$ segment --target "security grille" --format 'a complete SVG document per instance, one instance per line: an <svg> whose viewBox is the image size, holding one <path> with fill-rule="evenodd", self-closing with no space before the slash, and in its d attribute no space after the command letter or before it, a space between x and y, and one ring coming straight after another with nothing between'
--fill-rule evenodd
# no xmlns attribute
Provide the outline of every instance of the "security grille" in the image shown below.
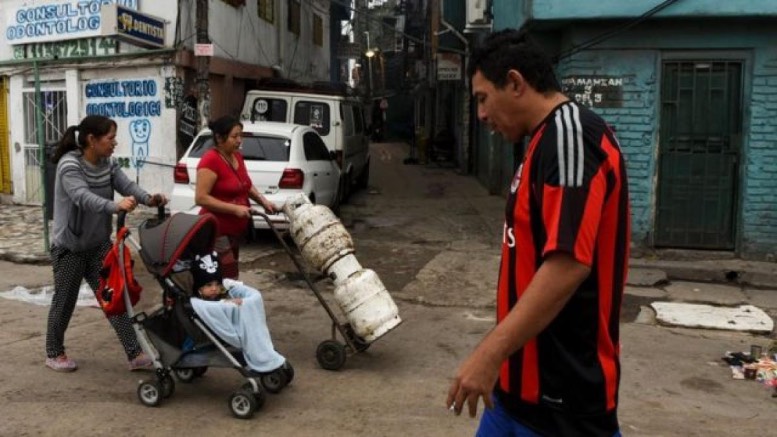
<svg viewBox="0 0 777 437"><path fill-rule="evenodd" d="M24 91L23 98L25 148L24 152L25 166L26 201L33 203L37 203L42 201L41 171L38 138L38 129L36 121L38 106L36 99L36 93L32 91ZM59 140L67 128L66 97L66 91L41 91L41 105L43 125L42 124L44 144L51 144Z"/></svg>
<svg viewBox="0 0 777 437"><path fill-rule="evenodd" d="M661 104L662 108L659 153L659 172L655 245L661 247L726 250L734 249L735 240L739 158L742 146L742 125L743 63L739 61L710 60L706 61L673 61L663 63Z"/></svg>

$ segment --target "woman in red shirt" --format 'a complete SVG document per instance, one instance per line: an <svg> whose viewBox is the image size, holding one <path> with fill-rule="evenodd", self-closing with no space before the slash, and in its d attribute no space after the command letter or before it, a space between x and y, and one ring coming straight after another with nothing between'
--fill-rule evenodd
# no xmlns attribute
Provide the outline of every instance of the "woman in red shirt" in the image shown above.
<svg viewBox="0 0 777 437"><path fill-rule="evenodd" d="M251 182L242 156L238 150L242 142L243 125L236 117L225 116L209 123L209 129L213 132L214 148L204 153L198 164L195 194L195 202L202 208L201 213L211 213L217 218L218 232L215 248L222 262L223 277L238 279L239 244L244 235L252 218L249 198L261 205L268 214L273 214L276 210L275 206L257 191Z"/></svg>

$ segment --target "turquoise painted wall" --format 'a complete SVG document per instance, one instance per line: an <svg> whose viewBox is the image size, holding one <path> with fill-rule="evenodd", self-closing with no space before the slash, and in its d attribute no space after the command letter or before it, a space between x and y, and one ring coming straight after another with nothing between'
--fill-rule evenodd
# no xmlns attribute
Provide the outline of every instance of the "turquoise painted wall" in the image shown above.
<svg viewBox="0 0 777 437"><path fill-rule="evenodd" d="M774 36L768 41L764 41L765 46L755 50L753 71L749 121L750 129L746 150L742 210L742 248L744 253L777 253L777 48L773 46Z"/></svg>
<svg viewBox="0 0 777 437"><path fill-rule="evenodd" d="M623 103L621 108L597 108L593 110L604 118L607 123L614 127L626 160L632 211L633 240L637 243L646 244L649 233L653 226L653 206L651 200L654 196L655 155L657 139L657 102L658 96L656 74L657 53L653 51L613 51L606 50L584 52L559 65L557 75L560 79L572 75L605 75L623 78L622 98Z"/></svg>
<svg viewBox="0 0 777 437"><path fill-rule="evenodd" d="M586 20L619 19L638 17L662 3L660 0L598 0L594 2L585 2L585 7L580 7L581 2L577 0L494 0L493 10L494 14L493 26L495 30L511 27L519 28L531 20L543 21L550 20ZM777 14L777 0L768 0L748 1L744 0L723 2L707 0L680 0L657 13L655 17L668 18L729 17L737 18L746 17L771 17Z"/></svg>
<svg viewBox="0 0 777 437"><path fill-rule="evenodd" d="M660 66L664 57L735 56L746 60L743 113L744 131L738 212L738 252L746 258L762 258L764 254L777 254L777 45L777 29L773 19L752 18L760 13L777 15L777 1L716 3L687 0L671 6L681 8L676 13L708 15L714 13L725 15L738 11L751 17L742 19L718 18L644 23L612 39L562 60L557 71L559 77L576 74L593 74L623 77L623 108L596 108L597 112L615 128L626 158L629 174L634 226L634 241L638 244L649 244L654 221L659 110ZM557 10L561 4L570 4L561 0L521 1L496 0L494 4L494 30L510 27L521 27L531 16L527 8L534 7L534 14L544 6L546 15L560 18L562 13L596 17L589 7L584 11L568 7L564 13ZM613 26L612 22L587 21L563 24L555 23L557 28L534 34L553 54L560 53L603 33ZM591 8L621 8L619 13L629 13L633 9L638 10L637 16L660 2L601 0ZM503 165L513 157L502 148ZM540 23L534 29L546 27L553 23ZM713 12L699 12L702 6ZM753 9L756 2L758 11Z"/></svg>

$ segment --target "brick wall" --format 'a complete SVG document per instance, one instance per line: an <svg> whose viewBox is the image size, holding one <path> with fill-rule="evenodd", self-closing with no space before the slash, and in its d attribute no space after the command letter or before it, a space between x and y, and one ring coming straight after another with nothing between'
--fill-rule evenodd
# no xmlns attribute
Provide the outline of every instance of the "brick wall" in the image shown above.
<svg viewBox="0 0 777 437"><path fill-rule="evenodd" d="M558 78L580 75L597 75L619 77L623 79L621 107L593 108L595 112L604 118L607 123L614 127L626 160L632 212L632 238L634 243L641 246L646 245L649 234L653 226L653 189L654 185L657 119L656 55L655 51L584 51L558 64Z"/></svg>
<svg viewBox="0 0 777 437"><path fill-rule="evenodd" d="M744 256L760 258L762 254L777 254L777 49L756 49L754 62L750 108L750 132L744 156L744 166L741 235L742 251Z"/></svg>

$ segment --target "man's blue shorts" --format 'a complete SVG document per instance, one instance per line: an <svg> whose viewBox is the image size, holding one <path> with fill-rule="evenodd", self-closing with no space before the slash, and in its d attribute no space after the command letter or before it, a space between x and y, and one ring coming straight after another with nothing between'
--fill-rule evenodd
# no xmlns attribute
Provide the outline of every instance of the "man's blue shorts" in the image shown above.
<svg viewBox="0 0 777 437"><path fill-rule="evenodd" d="M523 425L509 415L495 396L491 398L495 408L486 408L482 416L476 435L476 437L544 437ZM615 437L622 437L619 431L612 436Z"/></svg>

